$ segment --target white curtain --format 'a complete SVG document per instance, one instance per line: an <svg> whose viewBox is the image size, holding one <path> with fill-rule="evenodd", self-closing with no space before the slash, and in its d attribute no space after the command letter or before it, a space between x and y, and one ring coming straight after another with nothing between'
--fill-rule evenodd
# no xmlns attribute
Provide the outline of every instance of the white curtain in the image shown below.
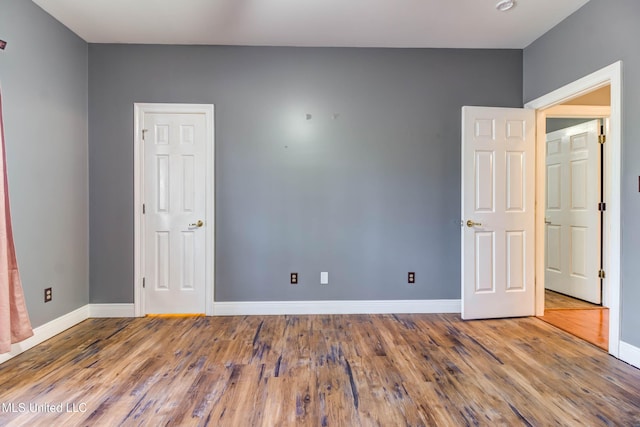
<svg viewBox="0 0 640 427"><path fill-rule="evenodd" d="M9 201L6 162L6 158L2 104L2 94L0 88L0 123L1 155L2 159L0 177L0 233L0 353L8 353L11 349L11 344L21 341L33 335L33 332L27 311L21 282L18 270L12 228Z"/></svg>

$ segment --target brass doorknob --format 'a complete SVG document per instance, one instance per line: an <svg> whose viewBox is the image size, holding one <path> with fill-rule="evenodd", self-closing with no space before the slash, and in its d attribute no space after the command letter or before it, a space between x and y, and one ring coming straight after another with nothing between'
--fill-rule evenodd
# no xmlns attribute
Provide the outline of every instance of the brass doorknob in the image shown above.
<svg viewBox="0 0 640 427"><path fill-rule="evenodd" d="M204 224L202 220L198 220L197 223L195 223L189 224L189 227L198 227L198 228L203 226Z"/></svg>
<svg viewBox="0 0 640 427"><path fill-rule="evenodd" d="M481 226L483 224L475 222L471 220L468 220L466 223L467 227Z"/></svg>

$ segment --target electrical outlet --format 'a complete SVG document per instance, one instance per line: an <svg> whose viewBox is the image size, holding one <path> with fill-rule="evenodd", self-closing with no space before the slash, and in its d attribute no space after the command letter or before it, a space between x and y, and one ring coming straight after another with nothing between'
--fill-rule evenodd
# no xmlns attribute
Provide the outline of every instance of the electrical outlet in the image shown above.
<svg viewBox="0 0 640 427"><path fill-rule="evenodd" d="M293 272L291 273L290 274L290 282L292 285L297 284L298 284L298 273Z"/></svg>
<svg viewBox="0 0 640 427"><path fill-rule="evenodd" d="M415 284L415 272L409 272L408 275L408 283L411 284Z"/></svg>
<svg viewBox="0 0 640 427"><path fill-rule="evenodd" d="M44 302L46 303L52 301L52 289L51 287L44 289Z"/></svg>

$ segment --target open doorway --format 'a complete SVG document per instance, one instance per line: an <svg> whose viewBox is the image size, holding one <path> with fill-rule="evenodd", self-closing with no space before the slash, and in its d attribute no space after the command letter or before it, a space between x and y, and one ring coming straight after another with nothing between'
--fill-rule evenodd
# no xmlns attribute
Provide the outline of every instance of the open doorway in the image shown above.
<svg viewBox="0 0 640 427"><path fill-rule="evenodd" d="M604 279L604 221L606 213L605 181L604 166L606 153L604 149L609 123L611 86L607 85L546 110L545 205L545 311L541 319L606 350L608 346L609 312L604 297L606 283Z"/></svg>
<svg viewBox="0 0 640 427"><path fill-rule="evenodd" d="M536 315L546 317L545 309L558 309L559 314L569 314L571 310L586 310L582 314L589 313L597 323L594 334L609 340L595 344L607 349L609 353L617 357L619 352L619 319L620 267L619 262L620 240L620 193L621 63L618 62L527 104L527 108L533 108L537 110L537 174L536 245ZM585 185L579 188L589 188L591 196L595 195L596 223L596 243L590 243L575 253L582 254L582 258L578 257L579 265L569 265L569 275L582 275L587 268L597 275L598 297L588 298L583 294L576 298L568 292L549 292L546 285L549 256L548 231L549 223L556 225L547 208L547 153L548 149L547 130L547 119L563 119L566 123L559 127L566 128L583 124L594 119L599 119L596 125L591 122L591 128L601 128L609 134L608 144L604 145L598 159L602 172L602 181ZM582 169L578 168L565 174L568 179L593 177L584 164L580 164ZM558 231L550 247L557 253L575 250L570 246L562 247L557 237L562 235ZM585 316L566 321L577 327L591 323ZM574 237L564 233L564 239L579 238L583 235L584 227L574 227ZM581 203L591 203L582 192L574 192L570 197L577 196ZM598 203L607 202L607 210L600 216ZM587 143L584 139L578 142L577 149L583 147ZM551 125L558 125L558 121L552 122L549 130L554 131ZM585 163L585 158L573 157ZM556 232L562 227L555 227ZM579 335L575 330L570 332Z"/></svg>

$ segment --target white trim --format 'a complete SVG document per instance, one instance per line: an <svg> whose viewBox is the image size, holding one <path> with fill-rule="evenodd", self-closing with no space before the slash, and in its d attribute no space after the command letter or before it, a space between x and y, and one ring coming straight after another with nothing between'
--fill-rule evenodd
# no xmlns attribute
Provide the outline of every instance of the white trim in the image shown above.
<svg viewBox="0 0 640 427"><path fill-rule="evenodd" d="M142 180L144 176L141 136L141 130L140 125L145 113L183 113L204 114L207 128L206 133L207 143L205 196L206 194L206 214L205 221L206 243L205 258L206 262L205 281L205 311L206 315L212 315L214 310L215 280L215 232L215 139L214 104L182 104L134 103L134 285L134 313L137 318L145 315L144 294L142 287L144 250L142 237L144 233L144 218L141 211L143 200L143 193Z"/></svg>
<svg viewBox="0 0 640 427"><path fill-rule="evenodd" d="M89 318L121 318L135 317L135 307L133 303L113 303L111 304L90 304L89 309Z"/></svg>
<svg viewBox="0 0 640 427"><path fill-rule="evenodd" d="M605 185L605 192L607 199L607 215L605 215L605 242L603 242L605 254L605 266L609 305L609 354L619 357L620 347L620 310L621 268L620 261L621 239L621 186L622 106L622 62L619 61L526 104L525 108L543 110L607 85L611 85L610 129L605 149L608 162L605 168L608 172ZM542 315L544 308L544 261L540 256L541 244L544 240L540 233L536 233L536 315ZM544 230L544 215L539 208L536 214L536 230ZM536 173L537 177L544 176L544 162L537 160ZM545 159L544 147L538 139L537 159ZM544 200L544 188L537 188L536 197L538 202Z"/></svg>
<svg viewBox="0 0 640 427"><path fill-rule="evenodd" d="M461 313L461 300L370 300L354 301L342 300L340 301L289 301L241 302L215 302L213 315L218 316L249 315L277 315L294 314L298 315L317 314L365 314L418 313Z"/></svg>
<svg viewBox="0 0 640 427"><path fill-rule="evenodd" d="M556 106L545 109L544 112L547 118L598 118L609 117L611 109L610 106L600 106L578 105L556 105Z"/></svg>
<svg viewBox="0 0 640 427"><path fill-rule="evenodd" d="M20 343L12 344L10 353L0 354L0 363L3 363L12 358L47 340L64 331L89 318L90 309L88 304L69 313L59 317L34 329L34 335Z"/></svg>
<svg viewBox="0 0 640 427"><path fill-rule="evenodd" d="M640 368L640 348L634 346L621 340L619 347L620 353L619 358L623 361L632 365L637 368Z"/></svg>
<svg viewBox="0 0 640 427"><path fill-rule="evenodd" d="M141 186L143 177L142 164L143 156L140 152L142 148L140 137L141 133L140 124L142 113L138 104L134 104L134 282L133 286L134 294L134 310L135 316L139 317L144 315L143 293L141 288L142 274L142 260L143 258L141 244L143 240L141 236L144 234L144 223L141 218L142 190Z"/></svg>

